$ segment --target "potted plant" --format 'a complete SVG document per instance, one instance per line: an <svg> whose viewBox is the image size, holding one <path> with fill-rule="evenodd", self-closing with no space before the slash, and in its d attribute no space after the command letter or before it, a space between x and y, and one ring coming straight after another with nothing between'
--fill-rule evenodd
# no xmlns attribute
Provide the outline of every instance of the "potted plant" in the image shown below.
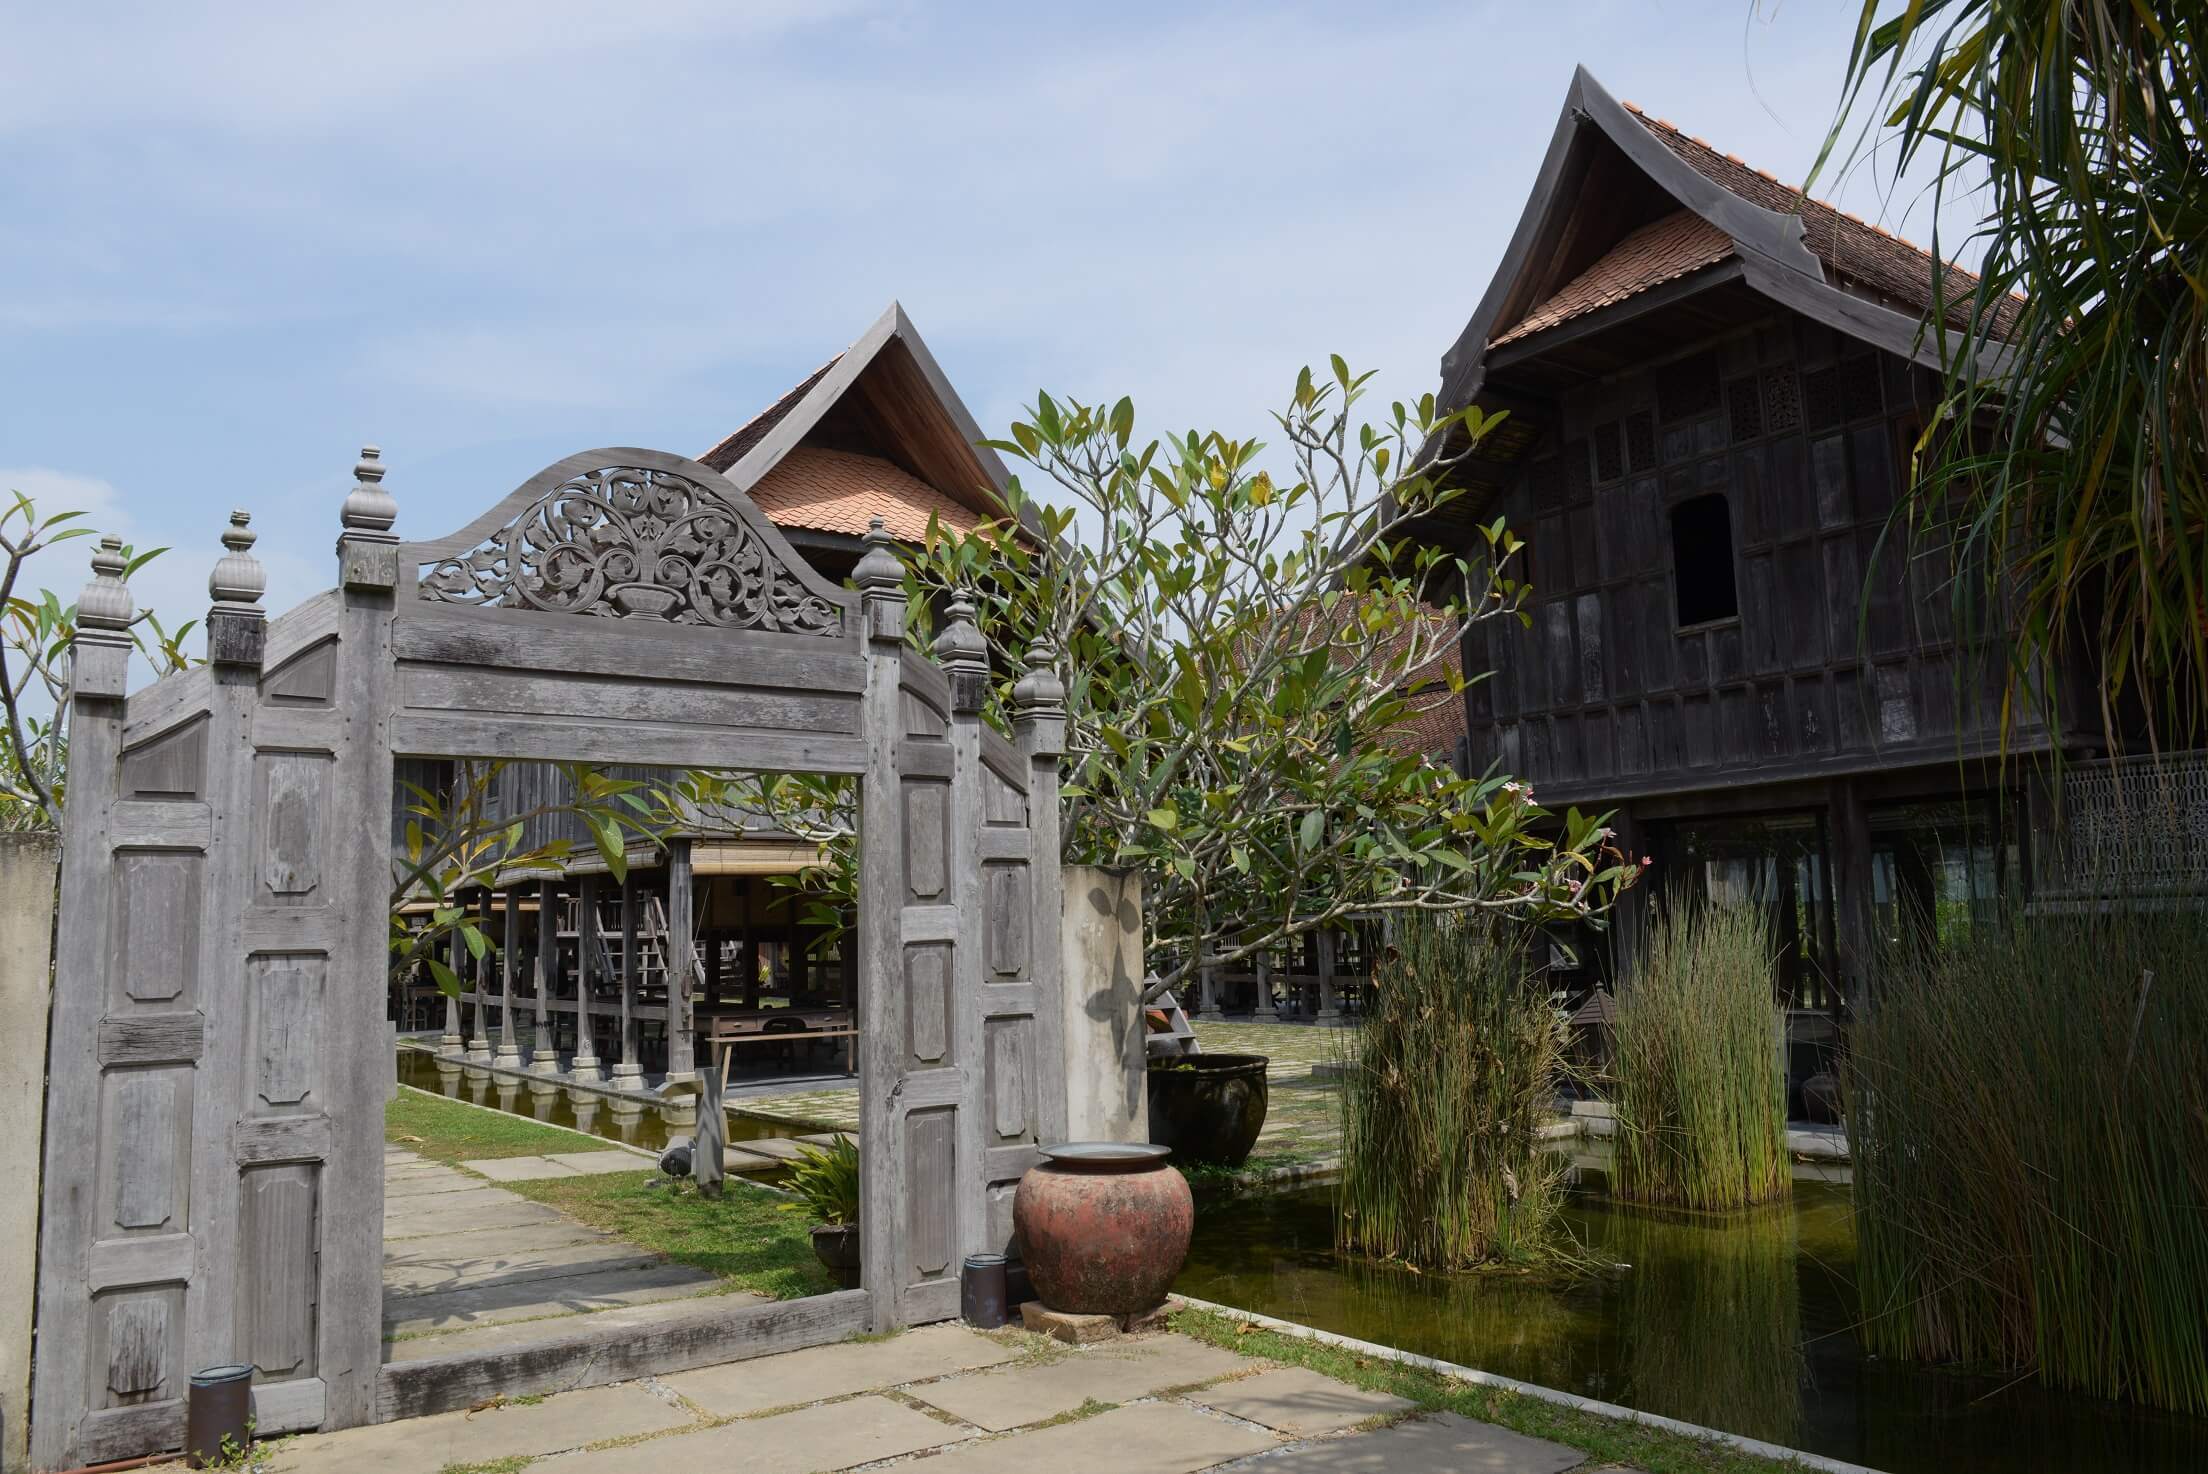
<svg viewBox="0 0 2208 1474"><path fill-rule="evenodd" d="M807 1208L816 1221L810 1233L815 1255L844 1289L858 1286L860 1263L860 1169L857 1145L850 1136L839 1134L827 1146L807 1145L793 1161L786 1186L802 1201L790 1206Z"/></svg>

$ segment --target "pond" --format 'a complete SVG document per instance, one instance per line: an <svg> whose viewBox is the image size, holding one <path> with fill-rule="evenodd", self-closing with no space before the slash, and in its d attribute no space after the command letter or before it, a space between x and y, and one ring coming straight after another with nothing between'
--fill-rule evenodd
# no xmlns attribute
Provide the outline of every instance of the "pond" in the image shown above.
<svg viewBox="0 0 2208 1474"><path fill-rule="evenodd" d="M1560 1283L1492 1275L1424 1276L1334 1254L1332 1187L1205 1197L1199 1203L1195 1243L1177 1291L1495 1373L1904 1474L1960 1474L1964 1471L2199 1471L2208 1468L2208 1422L2052 1392L2004 1379L1864 1357L1856 1340L1851 1207L1845 1187L1798 1182L1791 1206L1720 1219L1686 1219L1631 1210L1590 1194L1574 1196L1568 1221L1595 1257L1632 1267Z"/></svg>

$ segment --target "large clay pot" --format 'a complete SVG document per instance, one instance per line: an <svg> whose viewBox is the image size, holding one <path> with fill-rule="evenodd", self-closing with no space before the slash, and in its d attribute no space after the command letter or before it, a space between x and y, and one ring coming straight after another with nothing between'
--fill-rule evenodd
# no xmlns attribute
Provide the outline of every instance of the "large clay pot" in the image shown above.
<svg viewBox="0 0 2208 1474"><path fill-rule="evenodd" d="M1045 1162L1029 1170L1017 1188L1014 1208L1015 1228L1036 1295L1051 1309L1074 1314L1136 1314L1159 1305L1186 1259L1194 1224L1194 1203L1185 1179L1167 1164L1168 1150L1152 1144L1091 1142L1043 1147Z"/></svg>
<svg viewBox="0 0 2208 1474"><path fill-rule="evenodd" d="M1269 1104L1266 1056L1246 1054L1203 1054L1151 1060L1146 1074L1150 1141L1171 1148L1176 1163L1238 1166L1249 1156L1266 1118Z"/></svg>

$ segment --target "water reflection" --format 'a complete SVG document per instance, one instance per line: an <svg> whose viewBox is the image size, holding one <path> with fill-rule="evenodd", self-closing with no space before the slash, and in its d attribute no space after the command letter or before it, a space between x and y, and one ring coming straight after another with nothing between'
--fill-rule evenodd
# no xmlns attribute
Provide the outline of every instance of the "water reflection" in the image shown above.
<svg viewBox="0 0 2208 1474"><path fill-rule="evenodd" d="M1905 1474L1989 1474L2009 1470L2192 1474L2208 1467L2208 1423L2048 1391L2012 1378L1865 1359L1855 1338L1854 1239L1846 1189L1797 1181L1793 1203L1750 1215L1684 1218L1625 1209L1593 1195L1576 1196L1564 1216L1591 1257L1631 1268L1560 1279L1521 1274L1432 1276L1333 1255L1332 1188L1200 1199L1195 1242L1178 1290L1496 1373Z"/></svg>

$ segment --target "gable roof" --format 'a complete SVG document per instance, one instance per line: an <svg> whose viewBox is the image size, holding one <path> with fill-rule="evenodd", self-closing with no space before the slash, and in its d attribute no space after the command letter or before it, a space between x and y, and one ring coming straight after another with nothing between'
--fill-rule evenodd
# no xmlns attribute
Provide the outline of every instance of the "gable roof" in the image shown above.
<svg viewBox="0 0 2208 1474"><path fill-rule="evenodd" d="M880 509L886 520L923 529L931 508L951 523L954 512L966 526L1007 515L1005 469L919 335L900 305L894 302L861 337L699 458L731 478L779 523L863 535L867 523L845 527L853 508L863 504ZM832 431L846 440L856 434L868 442L864 452L849 444L806 443ZM784 476L774 474L800 451L805 452Z"/></svg>
<svg viewBox="0 0 2208 1474"><path fill-rule="evenodd" d="M1537 335L1711 268L1711 283L1739 281L1749 291L1887 351L1938 368L1939 348L1921 330L1932 303L1932 257L1903 240L1824 204L1660 121L1617 102L1583 66L1576 70L1535 185L1494 279L1442 363L1443 402L1454 407L1471 402L1485 382L1488 350L1507 341L1515 355L1532 350ZM1976 279L1949 267L1947 294L1966 297Z"/></svg>
<svg viewBox="0 0 2208 1474"><path fill-rule="evenodd" d="M793 449L750 489L750 497L776 525L863 538L873 517L880 517L889 536L915 545L925 538L931 515L942 525L960 533L969 532L984 519L973 510L880 458L852 452L801 445Z"/></svg>

